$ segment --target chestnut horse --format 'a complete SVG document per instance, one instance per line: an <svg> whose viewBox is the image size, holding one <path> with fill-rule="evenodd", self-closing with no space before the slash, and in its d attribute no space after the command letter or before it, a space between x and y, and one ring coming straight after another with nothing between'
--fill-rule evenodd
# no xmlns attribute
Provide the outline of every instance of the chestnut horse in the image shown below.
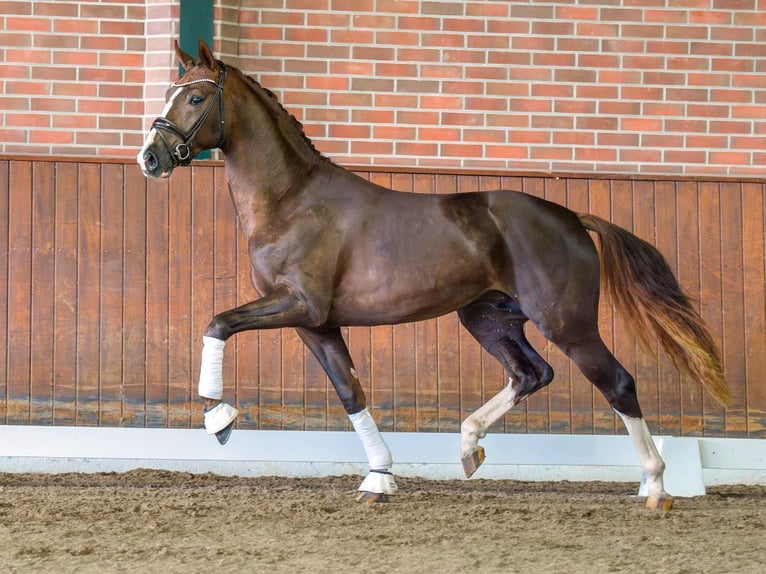
<svg viewBox="0 0 766 574"><path fill-rule="evenodd" d="M205 403L205 427L224 444L234 424L238 410L222 401L222 364L225 342L234 334L248 330L293 327L324 368L364 447L371 469L359 488L361 500L384 500L397 489L391 471L393 459L370 413L340 327L391 324L433 318L456 310L463 325L509 373L508 385L461 424L461 457L466 476L471 476L485 459L479 442L490 425L514 406L553 381L553 370L528 343L523 326L530 320L548 340L561 349L602 393L626 425L646 476L649 507L669 509L673 500L663 487L664 464L644 422L633 379L604 345L597 326L600 283L640 338L656 336L677 368L698 382L723 405L730 399L718 353L708 330L685 296L661 254L650 244L595 215L579 214L542 199L509 190L441 195L396 192L371 183L331 162L314 148L298 121L283 108L272 93L244 73L215 59L209 47L200 41L198 60L176 47L176 54L186 73L168 90L166 107L154 122L136 159L147 177L168 177L177 166L185 166L200 151L219 147L224 156L230 193L248 242L252 282L260 298L215 316L204 332L199 392ZM589 231L600 237L601 250L597 250Z"/></svg>

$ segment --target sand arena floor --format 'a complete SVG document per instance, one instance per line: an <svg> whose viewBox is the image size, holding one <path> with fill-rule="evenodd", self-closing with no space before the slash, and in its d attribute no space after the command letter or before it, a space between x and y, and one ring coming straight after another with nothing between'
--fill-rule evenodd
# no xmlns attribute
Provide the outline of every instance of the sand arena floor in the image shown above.
<svg viewBox="0 0 766 574"><path fill-rule="evenodd" d="M314 479L238 478L159 471L138 470L119 474L0 474L0 568L9 573L159 572L164 574L198 572L335 573L339 572L392 573L613 573L763 573L766 567L766 487L712 487L705 497L678 499L671 513L646 510L635 494L636 484L496 481L433 481L399 478L400 493L389 504L360 504L353 501L361 476Z"/></svg>

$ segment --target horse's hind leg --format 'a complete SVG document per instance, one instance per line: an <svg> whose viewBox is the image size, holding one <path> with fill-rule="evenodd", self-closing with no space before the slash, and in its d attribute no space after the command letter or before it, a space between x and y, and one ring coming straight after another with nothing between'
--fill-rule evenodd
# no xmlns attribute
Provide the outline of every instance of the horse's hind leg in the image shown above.
<svg viewBox="0 0 766 574"><path fill-rule="evenodd" d="M524 335L523 326L527 319L515 303L508 297L499 293L492 293L479 300L459 310L458 314L462 323L487 351L500 361L510 376L508 385L466 419L461 426L461 459L466 477L472 476L484 460L484 450L477 441L485 436L487 428L506 413L516 404L549 383L553 377L552 369L531 346Z"/></svg>
<svg viewBox="0 0 766 574"><path fill-rule="evenodd" d="M648 493L647 507L668 510L672 507L672 498L664 489L663 476L665 465L654 443L639 406L634 379L613 356L606 347L597 331L593 330L590 334L586 332L578 332L575 340L567 342L552 340L574 361L583 373L603 394L611 406L623 420L640 460L641 465L645 474Z"/></svg>
<svg viewBox="0 0 766 574"><path fill-rule="evenodd" d="M367 502L382 502L387 500L388 495L394 494L397 489L391 470L393 462L390 451L383 439L372 416L366 407L366 400L340 329L334 329L327 331L317 331L300 328L297 332L306 345L315 355L330 379L364 448L370 467L370 472L359 487L360 493L356 500Z"/></svg>

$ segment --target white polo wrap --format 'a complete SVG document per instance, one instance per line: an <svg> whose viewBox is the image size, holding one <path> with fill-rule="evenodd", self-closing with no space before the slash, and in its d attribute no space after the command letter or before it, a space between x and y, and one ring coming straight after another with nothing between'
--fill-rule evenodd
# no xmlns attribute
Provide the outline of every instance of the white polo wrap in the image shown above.
<svg viewBox="0 0 766 574"><path fill-rule="evenodd" d="M198 394L202 397L219 400L222 398L223 388L222 367L225 341L211 337L203 336L203 347L201 357L201 361L200 376L198 388Z"/></svg>
<svg viewBox="0 0 766 574"><path fill-rule="evenodd" d="M349 416L353 426L363 445L371 469L389 471L393 463L390 451L379 432L376 423L366 407L365 409Z"/></svg>

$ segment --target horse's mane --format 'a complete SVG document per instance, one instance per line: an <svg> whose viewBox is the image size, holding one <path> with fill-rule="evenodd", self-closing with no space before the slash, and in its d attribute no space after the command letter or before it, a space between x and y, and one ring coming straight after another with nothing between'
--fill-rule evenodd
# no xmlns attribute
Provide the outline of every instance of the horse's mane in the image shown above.
<svg viewBox="0 0 766 574"><path fill-rule="evenodd" d="M329 163L333 163L330 159L322 154L315 146L311 139L305 133L302 123L284 107L275 94L269 89L264 87L253 77L245 74L236 69L242 76L249 81L247 84L257 97L266 103L272 110L277 120L281 119L285 119L290 127L294 129L303 141L316 156L321 160ZM261 94L267 95L267 99L260 98Z"/></svg>

